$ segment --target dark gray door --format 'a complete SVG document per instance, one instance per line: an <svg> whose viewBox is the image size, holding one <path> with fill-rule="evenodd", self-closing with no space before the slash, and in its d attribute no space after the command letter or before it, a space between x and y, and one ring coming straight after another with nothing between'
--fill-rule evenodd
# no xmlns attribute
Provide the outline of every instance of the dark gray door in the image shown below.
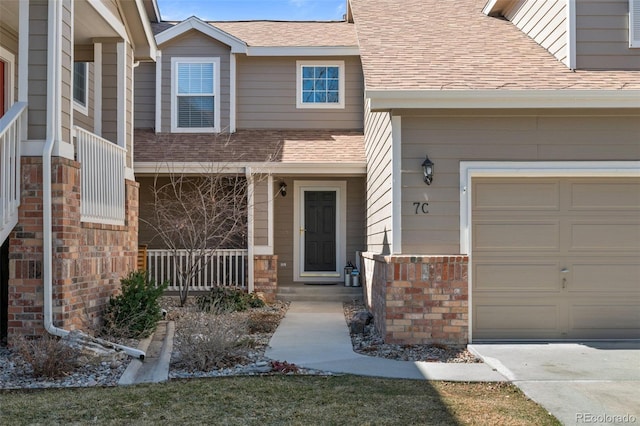
<svg viewBox="0 0 640 426"><path fill-rule="evenodd" d="M304 268L305 272L320 271L336 271L336 191L304 191L305 221L305 239L304 250L305 248Z"/></svg>

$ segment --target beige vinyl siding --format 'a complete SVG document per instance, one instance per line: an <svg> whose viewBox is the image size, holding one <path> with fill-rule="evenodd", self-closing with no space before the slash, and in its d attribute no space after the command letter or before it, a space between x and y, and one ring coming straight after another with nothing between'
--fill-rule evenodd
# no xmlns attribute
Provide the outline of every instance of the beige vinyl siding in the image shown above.
<svg viewBox="0 0 640 426"><path fill-rule="evenodd" d="M242 129L255 128L262 129L272 128L285 129L322 129L363 129L363 79L362 68L358 57L311 58L301 57L249 57L237 54L236 67L237 73L237 128ZM345 109L297 109L296 104L296 60L312 60L322 62L322 60L345 60Z"/></svg>
<svg viewBox="0 0 640 426"><path fill-rule="evenodd" d="M117 141L117 83L117 45L114 43L103 43L102 51L103 57L102 102L103 109L102 114L102 137L113 142Z"/></svg>
<svg viewBox="0 0 640 426"><path fill-rule="evenodd" d="M14 94L14 103L18 98L17 86L18 78L18 64L19 58L17 53L18 51L18 42L17 35L9 29L0 26L0 46L14 55L15 62L13 63L14 69L13 81L14 87L13 86ZM7 106L9 109L10 105Z"/></svg>
<svg viewBox="0 0 640 426"><path fill-rule="evenodd" d="M220 97L220 119L221 131L228 131L230 112L230 47L219 42L194 30L192 30L160 46L162 51L162 132L171 132L171 77L171 58L176 57L186 58L207 57L220 57L220 70L215 70L219 73L221 94L215 94Z"/></svg>
<svg viewBox="0 0 640 426"><path fill-rule="evenodd" d="M126 99L125 128L126 139L127 159L126 166L129 168L133 168L133 122L132 123L134 102L133 97L134 93L133 66L134 59L132 46L128 43L125 43L125 59L126 63L125 74L126 93L127 101Z"/></svg>
<svg viewBox="0 0 640 426"><path fill-rule="evenodd" d="M535 161L640 160L640 110L592 111L590 115L576 111L509 111L497 110L492 112L468 111L459 115L434 114L421 116L408 114L402 116L402 252L428 254L459 253L459 215L460 209L459 169L460 161ZM426 154L435 164L434 183L430 186L424 185L421 164ZM414 202L425 201L429 203L428 214L415 214Z"/></svg>
<svg viewBox="0 0 640 426"><path fill-rule="evenodd" d="M134 123L135 128L155 128L155 63L149 62L142 62L134 71L135 78L134 115L135 118Z"/></svg>
<svg viewBox="0 0 640 426"><path fill-rule="evenodd" d="M48 7L47 2L39 1L31 1L29 5L29 89L28 103L29 105L28 118L28 139L42 140L46 139L46 133L47 113L46 109L47 89L47 73Z"/></svg>
<svg viewBox="0 0 640 426"><path fill-rule="evenodd" d="M266 176L256 176L254 179L254 203L253 207L254 211L254 244L257 245L264 246L268 245L268 181Z"/></svg>
<svg viewBox="0 0 640 426"><path fill-rule="evenodd" d="M61 124L62 128L61 135L63 141L72 143L71 135L73 102L72 99L73 63L73 5L70 0L64 0L62 6L62 30L61 75Z"/></svg>
<svg viewBox="0 0 640 426"><path fill-rule="evenodd" d="M365 237L365 183L364 178L354 177L334 178L328 179L324 176L305 176L304 178L290 177L279 177L274 180L275 190L279 189L277 183L284 181L288 186L289 190L286 197L276 196L274 200L274 254L278 256L278 281L279 285L293 284L294 258L294 238L298 238L298 233L294 232L293 226L294 208L294 196L293 189L294 181L307 180L331 182L337 180L347 182L347 210L346 259L339 259L341 263L350 261L355 264L355 251L364 251ZM339 269L345 266L339 263Z"/></svg>
<svg viewBox="0 0 640 426"><path fill-rule="evenodd" d="M629 48L629 0L611 0L607 1L581 0L576 3L577 23L577 41L576 52L577 68L582 69L640 69L640 49Z"/></svg>
<svg viewBox="0 0 640 426"><path fill-rule="evenodd" d="M88 114L86 115L77 109L74 108L73 113L73 119L74 125L77 125L90 132L94 132L94 118L95 114L94 107L95 92L94 88L95 74L95 69L94 64L90 62L87 67L88 88L87 97L87 110ZM72 96L73 98L73 91Z"/></svg>
<svg viewBox="0 0 640 426"><path fill-rule="evenodd" d="M512 8L506 12L505 16L512 22L522 31L547 50L560 61L568 66L568 51L567 47L568 39L567 28L568 12L566 0L520 0L514 4Z"/></svg>
<svg viewBox="0 0 640 426"><path fill-rule="evenodd" d="M368 101L365 116L365 148L368 167L366 187L367 196L366 201L367 251L378 253L389 254L392 236L392 135L391 114L386 112L370 112Z"/></svg>

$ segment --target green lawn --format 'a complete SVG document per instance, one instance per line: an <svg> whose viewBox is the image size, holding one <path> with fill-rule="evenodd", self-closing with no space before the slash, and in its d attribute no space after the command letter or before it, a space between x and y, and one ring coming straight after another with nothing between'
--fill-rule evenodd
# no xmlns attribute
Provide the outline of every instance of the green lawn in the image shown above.
<svg viewBox="0 0 640 426"><path fill-rule="evenodd" d="M264 425L283 424L316 425L414 425L418 424L545 425L558 425L557 420L536 404L528 399L513 385L494 383L461 383L382 379L351 376L263 376L171 381L167 383L112 388L0 391L0 424L7 425L31 424L95 424L182 425L187 424Z"/></svg>

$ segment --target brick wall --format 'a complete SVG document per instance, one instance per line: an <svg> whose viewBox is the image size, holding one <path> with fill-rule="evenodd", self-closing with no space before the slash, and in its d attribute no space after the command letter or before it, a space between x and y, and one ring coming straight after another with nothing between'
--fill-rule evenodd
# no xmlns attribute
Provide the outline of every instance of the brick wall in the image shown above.
<svg viewBox="0 0 640 426"><path fill-rule="evenodd" d="M124 226L105 225L84 223L80 222L80 164L74 161L56 157L52 161L53 299L54 326L67 329L88 329L99 323L100 316L108 300L119 288L119 279L135 268L137 259L138 203L138 183L126 181L126 220ZM16 335L34 336L44 334L43 321L43 289L42 270L43 266L42 193L42 159L34 157L24 157L22 161L22 201L19 213L19 222L10 237L10 264L8 326L9 341Z"/></svg>
<svg viewBox="0 0 640 426"><path fill-rule="evenodd" d="M468 342L468 256L385 256L368 253L363 253L362 265L364 269L366 298L368 306L374 316L377 330L384 338L386 342L409 344L440 343L463 345Z"/></svg>
<svg viewBox="0 0 640 426"><path fill-rule="evenodd" d="M275 301L277 290L277 265L278 255L254 255L254 291L264 294L266 301L271 302Z"/></svg>

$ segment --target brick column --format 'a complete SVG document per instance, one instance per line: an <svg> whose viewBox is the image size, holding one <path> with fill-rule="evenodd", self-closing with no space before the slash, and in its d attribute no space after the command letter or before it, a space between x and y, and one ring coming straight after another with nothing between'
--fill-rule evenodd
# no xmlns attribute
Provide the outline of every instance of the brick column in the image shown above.
<svg viewBox="0 0 640 426"><path fill-rule="evenodd" d="M362 262L365 269L367 300L375 319L376 328L388 343L416 344L439 343L462 345L466 344L468 339L468 256L383 256L364 253ZM374 268L374 273L367 273L370 268Z"/></svg>
<svg viewBox="0 0 640 426"><path fill-rule="evenodd" d="M277 265L278 255L254 255L254 292L263 294L267 302L272 302L276 300L277 286Z"/></svg>
<svg viewBox="0 0 640 426"><path fill-rule="evenodd" d="M125 225L104 225L80 222L80 164L74 161L54 156L52 163L52 233L53 251L52 255L53 307L53 318L55 326L71 330L91 328L99 323L101 314L109 299L120 287L120 278L135 268L137 261L138 201L138 183L126 180ZM10 262L8 328L9 342L15 335L37 336L45 333L43 325L43 243L42 158L26 157L22 159L22 201L19 212L19 222L10 238Z"/></svg>

